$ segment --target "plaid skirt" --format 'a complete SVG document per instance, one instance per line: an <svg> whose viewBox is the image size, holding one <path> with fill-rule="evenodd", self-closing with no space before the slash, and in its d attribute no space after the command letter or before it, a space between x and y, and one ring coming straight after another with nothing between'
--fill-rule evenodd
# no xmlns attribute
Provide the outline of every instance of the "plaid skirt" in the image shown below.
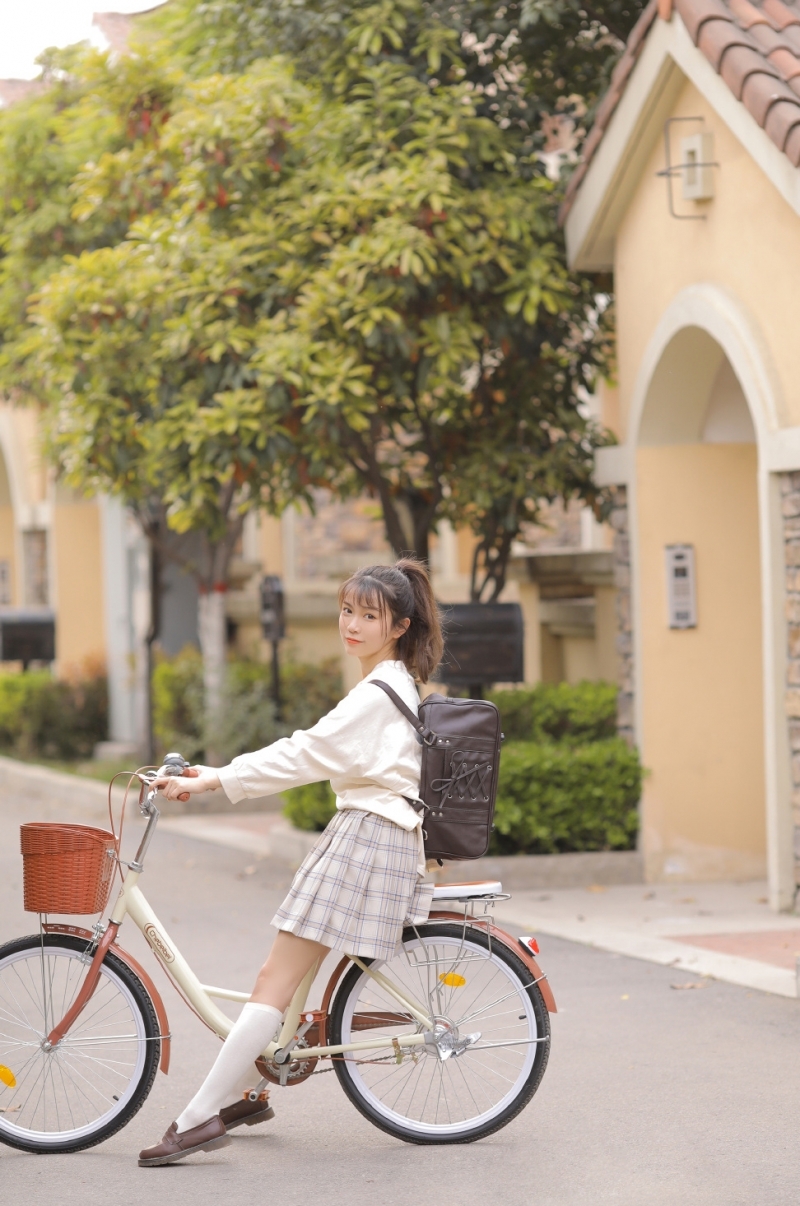
<svg viewBox="0 0 800 1206"><path fill-rule="evenodd" d="M353 808L338 811L301 864L287 896L271 923L279 929L322 943L332 949L364 958L387 959L394 954L406 924L426 921L432 901L433 885L417 878L418 838L416 831L409 831L376 814Z"/></svg>

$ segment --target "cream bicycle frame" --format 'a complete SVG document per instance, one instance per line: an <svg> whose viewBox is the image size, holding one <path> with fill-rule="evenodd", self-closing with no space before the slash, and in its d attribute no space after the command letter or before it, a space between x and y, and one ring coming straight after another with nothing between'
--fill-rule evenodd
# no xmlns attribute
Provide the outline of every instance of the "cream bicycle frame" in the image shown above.
<svg viewBox="0 0 800 1206"><path fill-rule="evenodd" d="M224 1040L234 1024L214 1003L213 998L247 1003L251 994L202 984L184 958L138 887L143 857L159 815L155 806L135 861L131 863L109 920L119 926L127 915L139 929L168 975L176 984L203 1021ZM287 1052L286 1047L296 1036L308 995L320 965L314 965L300 984L289 1005L279 1035L263 1052L264 1057L271 1060L280 1050L282 1064L288 1064L293 1059L308 1059L368 1051L408 1049L423 1046L432 1040L433 1021L425 1008L380 972L367 966L355 956L348 956L385 990L422 1028L422 1032L397 1038L386 1037L340 1045L294 1048Z"/></svg>

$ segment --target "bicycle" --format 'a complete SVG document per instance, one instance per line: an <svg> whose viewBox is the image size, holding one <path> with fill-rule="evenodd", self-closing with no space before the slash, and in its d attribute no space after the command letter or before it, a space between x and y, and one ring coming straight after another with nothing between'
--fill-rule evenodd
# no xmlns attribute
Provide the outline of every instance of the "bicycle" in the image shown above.
<svg viewBox="0 0 800 1206"><path fill-rule="evenodd" d="M536 1092L547 1065L550 1042L549 1012L557 1011L551 990L533 955L539 951L534 937L514 938L494 925L492 907L508 897L499 882L436 885L430 920L406 929L394 958L384 962L344 955L328 981L319 1010L306 1010L306 1001L319 966L312 968L294 995L280 1032L255 1064L262 1079L251 1092L252 1101L270 1084L297 1086L319 1071L333 1071L352 1104L377 1127L402 1140L418 1144L471 1142L497 1131L519 1114ZM113 854L123 880L106 925L99 921L92 930L51 922L41 913L39 933L0 946L0 1142L36 1153L82 1151L122 1130L145 1102L159 1068L168 1073L172 1041L163 1000L146 970L116 942L126 916L136 924L182 999L223 1040L233 1024L214 999L245 1003L250 994L200 983L137 885L160 816L152 784L157 774L176 774L187 764L170 754L161 770L141 769L130 776L139 782L139 806L148 823L134 860L123 864L112 818ZM326 1059L332 1067L316 1069Z"/></svg>

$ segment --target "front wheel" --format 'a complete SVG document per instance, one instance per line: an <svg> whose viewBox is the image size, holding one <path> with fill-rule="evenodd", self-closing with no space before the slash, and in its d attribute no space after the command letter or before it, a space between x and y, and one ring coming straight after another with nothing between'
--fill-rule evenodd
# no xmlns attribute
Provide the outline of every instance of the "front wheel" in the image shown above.
<svg viewBox="0 0 800 1206"><path fill-rule="evenodd" d="M66 935L51 934L18 939L0 947L0 1141L13 1147L40 1153L77 1151L95 1145L119 1131L141 1107L153 1084L160 1055L160 1036L157 1018L151 999L138 977L112 951L105 956L96 990L64 1038L49 1052L45 1045L47 1035L68 1010L84 979L90 962L86 940Z"/></svg>
<svg viewBox="0 0 800 1206"><path fill-rule="evenodd" d="M521 959L478 927L451 923L431 923L405 930L400 948L393 958L374 967L434 1020L434 1031L424 1047L346 1054L333 1060L339 1082L355 1107L379 1128L409 1143L441 1144L470 1142L494 1133L514 1118L532 1098L544 1074L549 1054L549 1015L535 980ZM354 964L342 979L331 1010L329 1043L336 1045L424 1032L424 1028L369 974Z"/></svg>

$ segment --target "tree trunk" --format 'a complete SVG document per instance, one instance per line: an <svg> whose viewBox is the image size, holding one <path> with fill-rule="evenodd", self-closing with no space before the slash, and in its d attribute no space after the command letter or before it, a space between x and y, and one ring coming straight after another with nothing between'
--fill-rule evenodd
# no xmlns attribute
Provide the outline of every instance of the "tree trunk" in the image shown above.
<svg viewBox="0 0 800 1206"><path fill-rule="evenodd" d="M208 731L212 734L214 722L221 710L226 662L226 635L225 590L216 587L200 593L198 600L198 632L203 660L203 670L205 709ZM206 760L211 765L217 764L214 748L206 748Z"/></svg>

